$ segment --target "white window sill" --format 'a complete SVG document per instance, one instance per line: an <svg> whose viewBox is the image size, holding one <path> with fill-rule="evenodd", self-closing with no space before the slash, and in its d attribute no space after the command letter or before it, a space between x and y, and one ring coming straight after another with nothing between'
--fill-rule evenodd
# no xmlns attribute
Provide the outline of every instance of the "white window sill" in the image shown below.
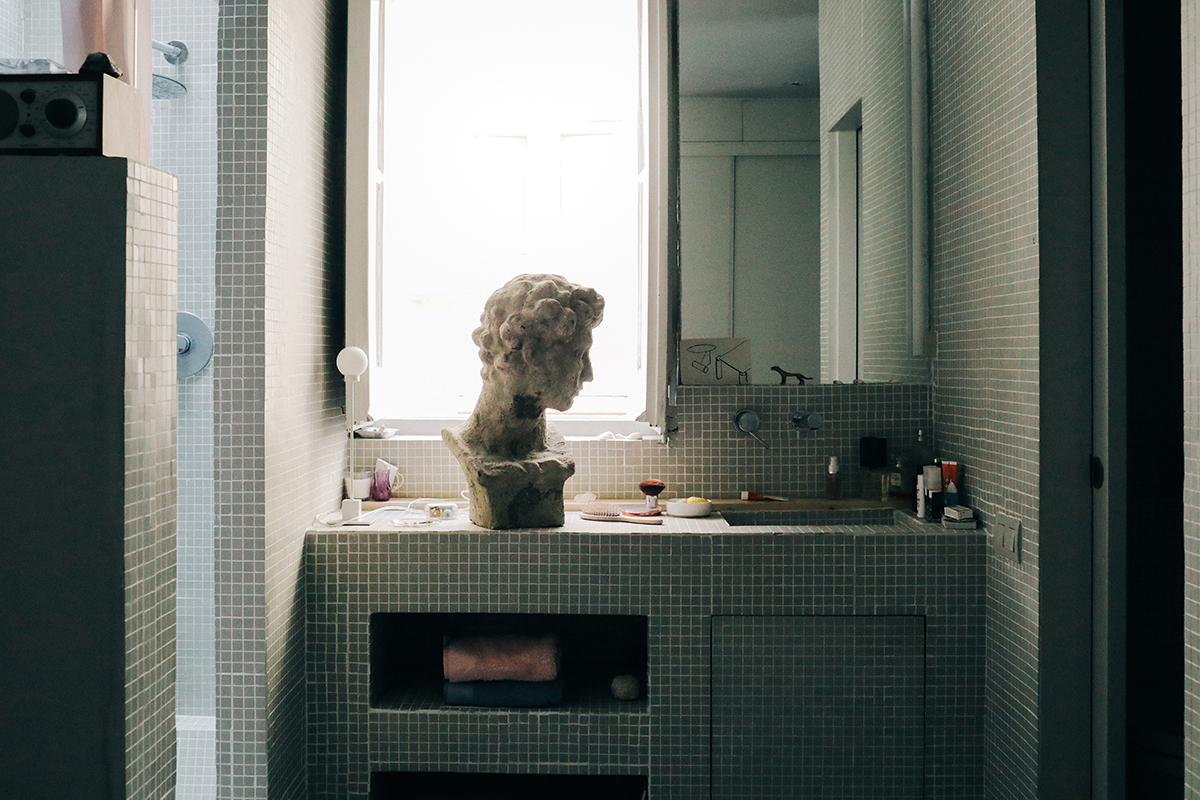
<svg viewBox="0 0 1200 800"><path fill-rule="evenodd" d="M603 439L623 443L642 441L662 441L663 437L656 429L645 423L628 420L581 420L551 421L567 441L590 441L599 440L602 434L610 433L614 436ZM378 437L356 436L361 440L381 439L387 441L440 441L442 429L458 427L465 420L457 419L433 420L385 420L374 421L369 424L398 431L390 437ZM631 435L640 435L641 438L627 438Z"/></svg>

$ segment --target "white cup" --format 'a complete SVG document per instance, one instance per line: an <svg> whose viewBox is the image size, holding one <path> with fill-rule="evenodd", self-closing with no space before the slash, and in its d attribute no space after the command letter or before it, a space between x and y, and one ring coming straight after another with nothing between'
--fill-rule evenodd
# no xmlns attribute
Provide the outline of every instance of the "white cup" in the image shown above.
<svg viewBox="0 0 1200 800"><path fill-rule="evenodd" d="M356 518L362 514L362 501L359 499L344 499L341 505L342 521L345 522Z"/></svg>
<svg viewBox="0 0 1200 800"><path fill-rule="evenodd" d="M356 473L352 476L346 476L344 479L347 498L360 500L368 498L370 494L370 489L372 481L372 473Z"/></svg>

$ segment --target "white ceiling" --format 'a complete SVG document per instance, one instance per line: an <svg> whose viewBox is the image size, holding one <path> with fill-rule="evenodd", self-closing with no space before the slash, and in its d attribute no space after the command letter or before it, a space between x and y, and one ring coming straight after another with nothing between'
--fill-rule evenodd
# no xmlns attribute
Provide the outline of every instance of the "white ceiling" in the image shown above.
<svg viewBox="0 0 1200 800"><path fill-rule="evenodd" d="M818 93L817 38L818 0L679 0L680 96L797 97L816 97Z"/></svg>

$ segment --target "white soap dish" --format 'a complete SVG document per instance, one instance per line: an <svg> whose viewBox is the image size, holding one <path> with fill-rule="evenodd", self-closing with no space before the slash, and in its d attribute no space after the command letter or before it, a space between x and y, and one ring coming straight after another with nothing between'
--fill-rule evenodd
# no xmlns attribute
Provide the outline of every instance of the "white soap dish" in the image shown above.
<svg viewBox="0 0 1200 800"><path fill-rule="evenodd" d="M398 431L398 429L387 428L381 426L379 427L366 427L356 429L355 433L358 438L373 439L385 439L394 436Z"/></svg>
<svg viewBox="0 0 1200 800"><path fill-rule="evenodd" d="M671 498L664 502L666 513L671 516L682 517L701 517L710 516L712 509L712 502L706 499L699 501L688 502L688 498Z"/></svg>

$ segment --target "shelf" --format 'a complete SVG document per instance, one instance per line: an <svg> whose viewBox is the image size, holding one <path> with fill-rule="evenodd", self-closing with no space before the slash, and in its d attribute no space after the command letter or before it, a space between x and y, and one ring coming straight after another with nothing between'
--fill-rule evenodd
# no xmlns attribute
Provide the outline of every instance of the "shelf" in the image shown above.
<svg viewBox="0 0 1200 800"><path fill-rule="evenodd" d="M543 707L486 707L449 704L445 702L441 685L414 686L384 692L372 702L371 710L406 713L411 712L451 712L474 713L493 711L539 713L648 714L648 705L644 695L635 701L621 701L616 699L603 687L593 685L577 688L568 683L564 688L564 701L559 705Z"/></svg>
<svg viewBox="0 0 1200 800"><path fill-rule="evenodd" d="M370 800L518 800L531 798L568 797L574 800L641 800L649 785L645 775L591 775L405 772L376 772L371 775Z"/></svg>
<svg viewBox="0 0 1200 800"><path fill-rule="evenodd" d="M553 634L558 638L561 654L560 674L565 688L561 705L508 710L530 712L564 711L598 713L647 713L647 617L634 615L431 613L375 613L370 617L370 708L402 712L419 711L460 710L467 712L492 711L502 707L451 705L443 700L442 648L445 638L470 634ZM633 674L642 690L637 701L617 701L609 691L613 676Z"/></svg>

